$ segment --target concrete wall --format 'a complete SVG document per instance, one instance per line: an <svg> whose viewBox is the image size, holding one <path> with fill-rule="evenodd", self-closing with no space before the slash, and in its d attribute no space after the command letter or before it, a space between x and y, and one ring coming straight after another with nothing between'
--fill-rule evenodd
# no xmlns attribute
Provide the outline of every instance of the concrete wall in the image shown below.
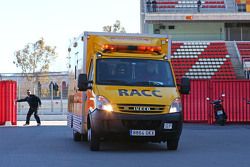
<svg viewBox="0 0 250 167"><path fill-rule="evenodd" d="M187 40L225 40L225 34L224 23L212 22L184 22L178 22L176 23L172 22L168 22L166 23L150 24L146 24L146 33L151 33L149 34L155 33L166 34L171 35L172 39L175 40L182 40L180 41ZM174 26L174 29L169 29L169 26Z"/></svg>

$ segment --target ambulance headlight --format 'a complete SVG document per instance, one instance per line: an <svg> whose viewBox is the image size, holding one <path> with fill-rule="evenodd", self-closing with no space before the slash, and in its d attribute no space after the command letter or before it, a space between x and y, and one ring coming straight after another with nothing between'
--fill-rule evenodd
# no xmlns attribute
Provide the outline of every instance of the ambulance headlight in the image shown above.
<svg viewBox="0 0 250 167"><path fill-rule="evenodd" d="M113 108L111 104L108 99L103 96L96 96L95 99L95 104L97 109L102 110L109 112L112 112L113 110Z"/></svg>
<svg viewBox="0 0 250 167"><path fill-rule="evenodd" d="M174 100L171 105L169 113L173 113L182 112L182 106L180 98L178 98Z"/></svg>

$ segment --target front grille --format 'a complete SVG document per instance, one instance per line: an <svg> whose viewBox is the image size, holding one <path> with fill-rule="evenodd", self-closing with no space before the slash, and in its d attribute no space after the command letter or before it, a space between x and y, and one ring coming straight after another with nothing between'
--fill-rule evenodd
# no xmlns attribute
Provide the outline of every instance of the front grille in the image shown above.
<svg viewBox="0 0 250 167"><path fill-rule="evenodd" d="M118 104L119 111L123 112L136 113L162 113L164 111L165 105L144 105L128 104Z"/></svg>
<svg viewBox="0 0 250 167"><path fill-rule="evenodd" d="M159 120L122 120L122 122L123 126L127 127L129 129L142 129L140 130L147 129L145 130L150 129L156 129L160 128L161 125L161 121Z"/></svg>

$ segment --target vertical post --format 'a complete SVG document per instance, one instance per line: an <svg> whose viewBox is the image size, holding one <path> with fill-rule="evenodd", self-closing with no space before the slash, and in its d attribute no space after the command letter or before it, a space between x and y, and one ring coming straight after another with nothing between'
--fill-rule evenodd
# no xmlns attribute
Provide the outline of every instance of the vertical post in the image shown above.
<svg viewBox="0 0 250 167"><path fill-rule="evenodd" d="M6 81L4 84L4 88L5 90L4 92L5 96L4 94L5 98L5 111L6 115L5 122L5 126L12 126L12 108L13 104L11 104L12 100L13 89L12 88L12 82L10 81Z"/></svg>
<svg viewBox="0 0 250 167"><path fill-rule="evenodd" d="M19 78L17 78L17 91L18 91L17 95L17 99L20 99L20 89ZM20 106L19 108L20 103L16 103L17 107L17 111L19 114L20 111L19 110Z"/></svg>
<svg viewBox="0 0 250 167"><path fill-rule="evenodd" d="M35 70L33 70L33 77L32 75L33 79L33 84L32 82L33 86L33 94L36 94L36 81L35 74ZM34 60L34 63L36 63L36 60Z"/></svg>
<svg viewBox="0 0 250 167"><path fill-rule="evenodd" d="M248 72L247 67L246 69L242 69L244 70L245 78L248 79Z"/></svg>
<svg viewBox="0 0 250 167"><path fill-rule="evenodd" d="M61 105L61 112L63 115L63 103L62 99L63 93L62 94L63 91L62 86L62 82L61 80L61 84L60 88L61 86L60 91L61 89L60 93Z"/></svg>
<svg viewBox="0 0 250 167"><path fill-rule="evenodd" d="M171 35L169 35L168 38L168 56L167 54L168 59L171 59L171 48L172 44Z"/></svg>
<svg viewBox="0 0 250 167"><path fill-rule="evenodd" d="M54 90L52 89L54 89L52 84L51 89L51 112L53 112L53 96Z"/></svg>
<svg viewBox="0 0 250 167"><path fill-rule="evenodd" d="M36 94L36 90L35 85L33 89L34 94Z"/></svg>
<svg viewBox="0 0 250 167"><path fill-rule="evenodd" d="M222 40L222 28L220 28L220 40Z"/></svg>
<svg viewBox="0 0 250 167"><path fill-rule="evenodd" d="M210 97L210 99L213 99L213 92L214 86L214 82L210 80L208 80L207 83L208 83L207 86L208 90L211 90L209 91L208 92L208 97ZM213 124L213 113L214 115L213 111L213 108L208 102L208 122L210 125Z"/></svg>
<svg viewBox="0 0 250 167"><path fill-rule="evenodd" d="M243 41L243 28L242 30L243 27L241 25L241 34L240 32L241 36L241 41Z"/></svg>

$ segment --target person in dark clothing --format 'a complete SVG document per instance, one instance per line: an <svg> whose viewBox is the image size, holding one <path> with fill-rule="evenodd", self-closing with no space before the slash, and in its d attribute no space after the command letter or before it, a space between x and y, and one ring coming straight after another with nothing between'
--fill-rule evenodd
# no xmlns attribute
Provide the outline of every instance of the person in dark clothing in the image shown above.
<svg viewBox="0 0 250 167"><path fill-rule="evenodd" d="M53 93L54 91L53 96L56 97L57 95L57 94L59 87L57 83L55 82L53 86Z"/></svg>
<svg viewBox="0 0 250 167"><path fill-rule="evenodd" d="M146 2L147 12L151 12L151 1L149 0Z"/></svg>
<svg viewBox="0 0 250 167"><path fill-rule="evenodd" d="M129 75L128 73L129 73L127 66L124 64L118 64L116 67L115 75L116 79L117 79L121 80L119 79L125 80L123 79L128 79Z"/></svg>
<svg viewBox="0 0 250 167"><path fill-rule="evenodd" d="M197 11L200 12L201 2L201 0L198 0L197 3Z"/></svg>
<svg viewBox="0 0 250 167"><path fill-rule="evenodd" d="M156 0L153 0L152 2L152 6L153 12L156 12L157 4Z"/></svg>
<svg viewBox="0 0 250 167"><path fill-rule="evenodd" d="M27 94L28 96L26 98L17 100L16 102L28 102L28 103L30 107L26 117L26 124L25 122L24 126L29 125L30 121L30 118L33 113L37 123L37 126L40 126L41 124L40 118L39 117L37 113L39 105L40 106L41 106L41 102L40 98L35 95L31 94L31 91L29 90L27 90Z"/></svg>

